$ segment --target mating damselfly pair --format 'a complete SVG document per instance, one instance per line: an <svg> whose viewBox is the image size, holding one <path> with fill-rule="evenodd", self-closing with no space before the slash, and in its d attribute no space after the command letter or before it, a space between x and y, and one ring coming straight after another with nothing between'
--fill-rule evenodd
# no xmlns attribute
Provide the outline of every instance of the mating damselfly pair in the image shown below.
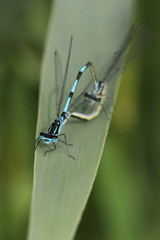
<svg viewBox="0 0 160 240"><path fill-rule="evenodd" d="M64 97L65 88L67 77L71 52L72 44L72 38L71 36L70 44L66 66L65 72L62 83L58 100L56 96L56 105L57 115L56 119L52 122L48 129L48 133L42 132L40 133L38 138L36 141L36 149L41 141L48 146L48 150L43 154L56 150L56 142L60 142L66 145L68 153L70 157L74 158L70 153L67 140L66 133L60 133L63 126L68 120L71 116L83 120L91 120L98 116L101 110L104 106L104 102L107 101L108 87L109 83L114 79L118 79L128 63L131 60L137 55L143 46L146 38L148 34L148 29L144 26L132 26L129 30L119 50L114 53L112 57L109 61L105 62L101 69L96 73L91 62L89 62L81 68L77 75L76 79L72 87L65 105L61 113L61 109ZM72 98L76 90L79 81L82 75L89 67L91 74L91 79L85 86L81 93L71 103ZM55 53L55 71L56 91L56 95L58 90L57 83L58 85L58 71L57 50ZM79 106L81 106L81 111L79 111ZM86 112L86 108L89 112ZM52 145L52 148L49 146Z"/></svg>

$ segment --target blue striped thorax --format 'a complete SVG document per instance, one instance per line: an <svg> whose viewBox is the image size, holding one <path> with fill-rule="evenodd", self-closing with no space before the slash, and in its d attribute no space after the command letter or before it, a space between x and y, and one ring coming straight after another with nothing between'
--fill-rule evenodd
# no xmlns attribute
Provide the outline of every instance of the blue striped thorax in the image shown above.
<svg viewBox="0 0 160 240"><path fill-rule="evenodd" d="M60 134L58 133L62 130L61 129L65 122L67 115L67 114L63 112L59 118L57 117L52 123L48 129L48 133L51 135L55 135Z"/></svg>

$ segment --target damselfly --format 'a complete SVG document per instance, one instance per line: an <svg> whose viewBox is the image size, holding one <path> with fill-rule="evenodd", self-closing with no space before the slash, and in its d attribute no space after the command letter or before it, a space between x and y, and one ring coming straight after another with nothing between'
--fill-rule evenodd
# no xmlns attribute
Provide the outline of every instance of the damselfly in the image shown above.
<svg viewBox="0 0 160 240"><path fill-rule="evenodd" d="M87 68L89 67L91 72L92 78L84 89L81 93L75 100L71 106L71 109L77 109L79 105L83 106L82 112L77 112L73 110L70 114L73 117L86 120L90 120L98 116L103 106L106 99L109 95L109 86L110 82L117 80L125 69L127 64L135 58L142 50L148 37L149 33L149 29L145 26L132 26L128 32L119 50L115 52L109 62L106 62L99 71L95 73L92 63L88 62L84 67ZM90 113L84 113L83 110L90 108L91 103L96 105Z"/></svg>
<svg viewBox="0 0 160 240"><path fill-rule="evenodd" d="M57 148L55 142L60 142L65 144L67 148L68 153L70 157L74 158L70 153L68 146L67 138L65 133L60 134L62 128L69 118L70 116L85 120L90 120L98 116L103 106L104 102L108 96L108 89L109 83L118 78L124 70L127 63L131 60L136 56L138 51L141 50L143 44L144 44L143 40L146 39L146 35L148 35L148 29L145 27L136 27L132 26L129 31L121 46L120 50L116 51L110 61L105 63L99 71L95 74L93 66L91 62L89 62L83 67L80 70L73 85L66 103L64 108L61 114L60 113L63 100L65 87L69 65L72 43L72 36L71 38L67 61L65 72L60 93L59 101L57 103L57 95L56 95L57 117L51 124L48 129L48 133L42 132L38 136L36 147L37 147L41 140L47 145L49 149L45 153L53 151ZM80 78L83 72L90 67L92 78L77 98L71 103L72 98L75 91ZM57 63L57 52L55 52L55 73L56 87L58 82L57 77L58 68ZM96 104L93 109L88 115L82 111L84 110L90 111L90 107L91 103L92 105ZM52 144L54 148L50 148L48 144ZM81 106L82 112L77 111ZM64 140L59 139L60 137L64 137ZM57 86L56 88L56 92L57 94Z"/></svg>
<svg viewBox="0 0 160 240"><path fill-rule="evenodd" d="M60 114L62 102L63 102L65 86L66 82L69 64L70 57L72 44L72 36L71 38L70 45L68 55L65 73L64 76L60 93L59 101L56 103L57 111L57 117L51 124L48 129L48 133L42 132L40 133L38 138L36 141L36 149L39 144L42 141L48 146L49 150L45 151L45 154L52 151L56 150L56 146L55 142L60 142L65 144L67 148L68 153L70 157L74 158L70 153L68 146L69 145L67 141L66 134L64 133L60 134L62 128L69 118L70 116L70 105L73 95L75 92L77 85L82 74L88 67L88 63L82 68L80 70L72 87L68 98L64 108L61 114ZM57 81L58 83L57 76L57 52L55 52L55 70L56 90L56 94L57 92ZM54 148L50 148L48 144L52 144ZM64 137L64 140L59 139L60 137Z"/></svg>

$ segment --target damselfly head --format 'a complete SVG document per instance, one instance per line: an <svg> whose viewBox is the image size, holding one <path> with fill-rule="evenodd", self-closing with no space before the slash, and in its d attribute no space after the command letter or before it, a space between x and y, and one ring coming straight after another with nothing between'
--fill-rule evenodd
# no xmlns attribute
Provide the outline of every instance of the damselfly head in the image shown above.
<svg viewBox="0 0 160 240"><path fill-rule="evenodd" d="M50 144L52 142L56 142L58 139L58 137L49 133L47 133L41 132L39 136L40 139L46 144Z"/></svg>
<svg viewBox="0 0 160 240"><path fill-rule="evenodd" d="M43 132L41 132L39 136L39 138L46 144L48 144L52 141L50 140L52 139L48 138L48 134Z"/></svg>

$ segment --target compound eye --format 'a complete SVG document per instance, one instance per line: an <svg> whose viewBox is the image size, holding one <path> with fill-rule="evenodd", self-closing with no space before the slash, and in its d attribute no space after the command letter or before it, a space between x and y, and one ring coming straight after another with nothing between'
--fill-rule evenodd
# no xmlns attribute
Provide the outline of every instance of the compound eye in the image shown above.
<svg viewBox="0 0 160 240"><path fill-rule="evenodd" d="M38 135L45 137L45 133L43 132L42 132Z"/></svg>

